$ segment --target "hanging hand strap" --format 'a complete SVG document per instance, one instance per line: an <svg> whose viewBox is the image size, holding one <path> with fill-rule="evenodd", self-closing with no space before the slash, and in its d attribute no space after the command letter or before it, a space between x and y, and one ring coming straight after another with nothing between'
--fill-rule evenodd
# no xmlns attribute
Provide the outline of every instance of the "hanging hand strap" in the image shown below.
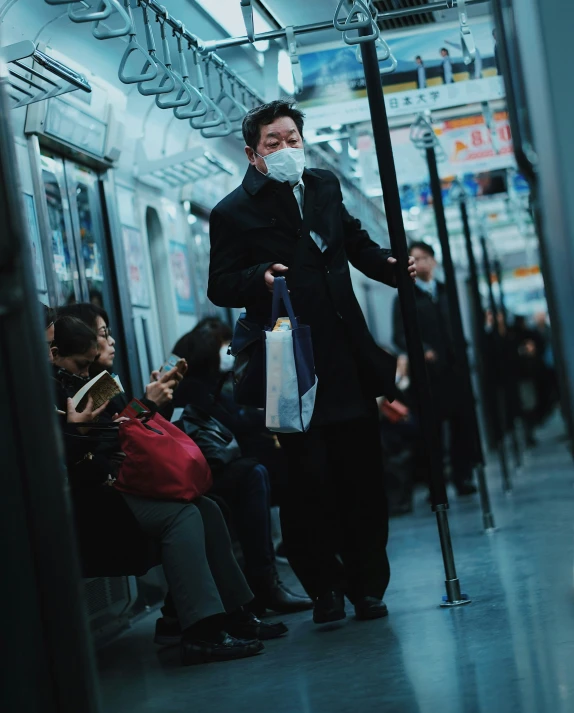
<svg viewBox="0 0 574 713"><path fill-rule="evenodd" d="M285 278L283 277L276 277L273 284L272 322L271 327L272 329L275 325L277 320L280 316L281 302L283 302L289 318L291 322L292 329L296 329L298 327L298 323L294 313Z"/></svg>

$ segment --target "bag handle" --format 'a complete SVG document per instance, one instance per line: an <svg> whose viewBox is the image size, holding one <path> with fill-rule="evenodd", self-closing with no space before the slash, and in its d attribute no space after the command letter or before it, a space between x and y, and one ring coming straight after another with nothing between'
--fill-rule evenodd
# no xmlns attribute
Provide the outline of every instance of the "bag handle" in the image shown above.
<svg viewBox="0 0 574 713"><path fill-rule="evenodd" d="M271 326L272 330L280 314L279 309L280 311L281 302L283 302L290 320L292 328L298 328L298 323L294 313L286 281L284 277L276 277L273 284L272 324Z"/></svg>

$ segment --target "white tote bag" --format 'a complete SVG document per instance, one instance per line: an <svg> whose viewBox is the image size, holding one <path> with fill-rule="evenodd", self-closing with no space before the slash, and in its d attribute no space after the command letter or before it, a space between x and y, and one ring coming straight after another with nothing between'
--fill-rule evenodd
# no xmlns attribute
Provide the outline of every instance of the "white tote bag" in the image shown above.
<svg viewBox="0 0 574 713"><path fill-rule="evenodd" d="M273 308L271 329L265 330L266 388L266 425L269 430L280 433L294 433L307 431L310 425L314 408L317 386L317 378L315 374L310 328L305 325L299 325L293 311L284 278L276 278L274 283ZM281 301L285 306L290 322L291 328L284 331L271 331L278 320Z"/></svg>

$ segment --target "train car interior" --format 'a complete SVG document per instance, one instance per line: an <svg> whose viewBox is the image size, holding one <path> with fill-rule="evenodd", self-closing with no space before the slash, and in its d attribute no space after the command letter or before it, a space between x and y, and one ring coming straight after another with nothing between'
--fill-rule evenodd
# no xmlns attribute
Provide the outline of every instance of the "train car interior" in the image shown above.
<svg viewBox="0 0 574 713"><path fill-rule="evenodd" d="M243 713L573 713L574 474L574 199L573 91L569 55L574 6L565 0L166 0L35 0L0 0L0 403L5 491L0 499L2 568L2 709L9 713ZM350 278L364 321L376 344L399 358L396 374L397 400L379 399L380 438L390 507L388 617L370 622L347 620L321 627L313 624L305 589L282 552L281 506L286 459L282 440L262 425L258 433L271 479L269 526L272 537L274 584L300 603L299 609L262 607L264 627L284 621L289 634L265 643L263 655L206 666L181 666L179 646L158 645L158 620L167 621L173 582L160 565L166 549L149 551L145 564L118 567L114 552L122 549L102 509L96 567L86 564L76 506L68 453L89 431L79 426L69 438L68 402L55 402L51 360L66 358L51 330L83 321L81 306L93 308L95 335L109 345L111 382L143 403L183 356L190 371L173 393L172 422L182 417L177 395L192 375L195 355L189 337L218 324L218 392L231 399L223 365L234 350L231 336L246 305L219 306L213 287L215 208L241 184L248 166L242 125L254 108L278 100L290 102L304 113L305 168L335 175L345 207L375 244L399 260L393 287L350 265ZM457 368L439 377L451 386L461 377L462 432L470 434L471 479L457 482L457 424L445 427L429 399L437 350L422 339L428 326L416 299L438 305L442 288L451 322L439 338L451 344ZM238 566L248 572L249 556L225 495L215 494ZM242 246L244 215L233 215L235 245ZM414 288L407 270L409 255L418 269ZM260 222L260 241L275 224ZM356 474L349 472L344 488L352 489Z"/></svg>

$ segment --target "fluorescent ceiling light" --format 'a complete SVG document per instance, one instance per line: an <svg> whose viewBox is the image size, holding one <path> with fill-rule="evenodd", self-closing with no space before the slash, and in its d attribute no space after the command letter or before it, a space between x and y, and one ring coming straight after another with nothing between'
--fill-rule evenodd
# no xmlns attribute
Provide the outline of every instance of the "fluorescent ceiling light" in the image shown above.
<svg viewBox="0 0 574 713"><path fill-rule="evenodd" d="M231 36L245 36L246 31L240 4L239 0L198 0L198 4L202 6L227 33ZM274 29L265 19L255 7L253 7L254 26L256 34L270 31ZM269 41L262 41L254 44L255 49L261 52L267 51L269 45Z"/></svg>

